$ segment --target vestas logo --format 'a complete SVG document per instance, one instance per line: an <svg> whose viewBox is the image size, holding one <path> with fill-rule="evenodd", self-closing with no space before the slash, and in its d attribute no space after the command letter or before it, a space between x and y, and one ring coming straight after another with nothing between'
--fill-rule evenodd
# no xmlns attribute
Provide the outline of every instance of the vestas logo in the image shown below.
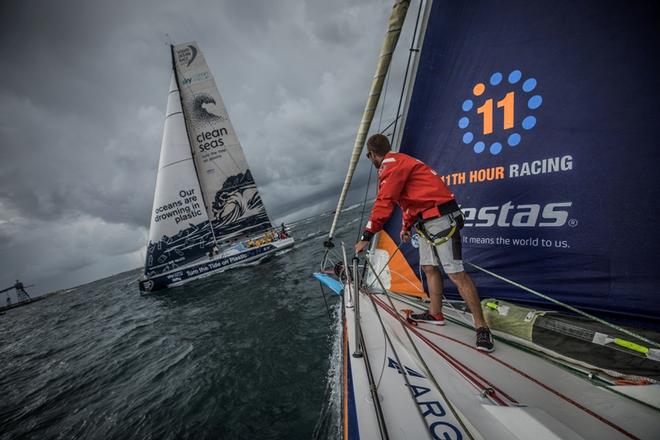
<svg viewBox="0 0 660 440"><path fill-rule="evenodd" d="M567 224L572 227L577 226L577 220L573 219L569 219L569 210L572 206L572 202L559 202L549 203L545 205L535 204L528 204L514 205L510 201L500 206L487 206L479 208L461 208L464 214L466 227L536 227L561 227Z"/></svg>
<svg viewBox="0 0 660 440"><path fill-rule="evenodd" d="M537 80L532 77L525 79L520 70L513 70L508 75L505 82L502 72L496 72L491 75L488 81L489 87L482 81L473 86L471 96L464 100L461 105L462 114L457 121L458 127L463 130L462 143L471 148L475 154L481 154L487 149L491 155L499 155L504 149L504 145L515 148L521 143L524 132L531 130L536 126L537 120L533 114L542 104L543 100L541 94L532 94L537 88Z"/></svg>

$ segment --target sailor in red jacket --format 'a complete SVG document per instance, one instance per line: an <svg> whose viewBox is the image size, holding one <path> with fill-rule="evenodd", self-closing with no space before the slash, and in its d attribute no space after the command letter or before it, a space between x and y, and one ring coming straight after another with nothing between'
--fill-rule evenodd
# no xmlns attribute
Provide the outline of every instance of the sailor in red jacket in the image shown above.
<svg viewBox="0 0 660 440"><path fill-rule="evenodd" d="M442 314L442 276L437 267L441 263L448 277L457 287L460 294L472 313L477 331L477 349L492 352L494 348L492 337L483 317L477 289L470 276L464 271L461 252L461 240L459 230L463 223L463 217L459 207L452 193L433 169L419 160L405 154L391 152L389 140L383 134L375 134L367 142L367 156L378 170L378 194L364 232L355 247L356 253L363 251L368 245L373 235L381 230L393 212L395 205L399 205L403 213L403 223L399 238L404 242L410 241L413 225L420 234L419 242L420 262L427 279L431 301L428 312L414 314L410 317L417 321L440 325L444 325L444 318Z"/></svg>

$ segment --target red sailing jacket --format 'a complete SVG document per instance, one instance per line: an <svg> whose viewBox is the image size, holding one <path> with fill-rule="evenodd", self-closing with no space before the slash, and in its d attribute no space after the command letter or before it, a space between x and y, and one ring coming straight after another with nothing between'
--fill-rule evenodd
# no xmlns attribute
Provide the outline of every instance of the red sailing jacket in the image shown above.
<svg viewBox="0 0 660 440"><path fill-rule="evenodd" d="M419 214L455 199L453 194L433 169L419 160L403 153L388 152L385 157L378 171L379 187L377 197L372 210L370 218L364 230L371 234L380 231L393 212L396 203L403 210L403 219L402 232L409 230ZM436 216L440 214L436 212Z"/></svg>

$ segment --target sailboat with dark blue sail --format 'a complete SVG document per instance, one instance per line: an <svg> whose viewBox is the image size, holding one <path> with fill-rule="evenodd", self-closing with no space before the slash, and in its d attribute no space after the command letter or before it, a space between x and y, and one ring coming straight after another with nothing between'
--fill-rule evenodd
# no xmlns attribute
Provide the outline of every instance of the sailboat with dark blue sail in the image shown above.
<svg viewBox="0 0 660 440"><path fill-rule="evenodd" d="M408 244L399 239L402 213L398 208L373 243L366 260L350 259L350 248L338 253L332 242L339 216L332 223L320 281L342 294L340 348L341 439L429 438L514 439L658 439L660 430L660 276L655 259L660 252L656 217L660 188L657 183L660 85L658 73L658 5L651 2L614 2L463 1L423 0L415 22L408 74L395 130L388 132L395 150L411 155L432 167L456 195L466 223L460 231L464 263L479 289L482 311L495 339L495 352L485 353L475 349L474 317L447 282L443 310L448 325L438 326L409 319L410 313L426 311L427 284L419 263L419 233ZM373 117L393 50L411 2L396 0L337 210L341 208ZM333 269L339 280L325 282Z"/></svg>
<svg viewBox="0 0 660 440"><path fill-rule="evenodd" d="M292 246L294 242L284 227L274 230L263 203L239 141L212 75L196 42L171 46L173 70L168 96L167 109L150 226L144 277L139 284L141 291L154 291L226 270L233 267L258 262Z"/></svg>

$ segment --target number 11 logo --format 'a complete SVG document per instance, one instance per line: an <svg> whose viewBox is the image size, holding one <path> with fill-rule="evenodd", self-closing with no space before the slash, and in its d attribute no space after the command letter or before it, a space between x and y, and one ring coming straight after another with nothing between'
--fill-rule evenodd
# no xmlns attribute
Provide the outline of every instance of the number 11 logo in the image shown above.
<svg viewBox="0 0 660 440"><path fill-rule="evenodd" d="M536 117L530 114L525 115L518 124L516 118L519 112L515 103L527 102L521 113L527 110L534 111L542 105L542 97L538 94L528 97L537 88L537 82L535 78L529 78L521 82L523 74L518 70L514 70L507 76L507 81L503 83L503 75L499 72L493 73L489 79L490 88L486 94L486 85L481 82L476 84L472 89L472 97L463 101L461 108L465 114L458 119L458 126L465 131L462 138L464 144L471 145L474 153L480 154L486 150L486 145L493 156L501 153L505 142L509 147L515 147L521 143L521 130L532 130L536 124ZM516 89L521 85L522 92Z"/></svg>
<svg viewBox="0 0 660 440"><path fill-rule="evenodd" d="M503 99L497 102L497 108L503 108L503 114L504 118L503 129L506 130L514 127L514 92L509 92ZM482 106L477 109L477 113L483 115L483 133L484 135L493 133L493 99L489 98Z"/></svg>

